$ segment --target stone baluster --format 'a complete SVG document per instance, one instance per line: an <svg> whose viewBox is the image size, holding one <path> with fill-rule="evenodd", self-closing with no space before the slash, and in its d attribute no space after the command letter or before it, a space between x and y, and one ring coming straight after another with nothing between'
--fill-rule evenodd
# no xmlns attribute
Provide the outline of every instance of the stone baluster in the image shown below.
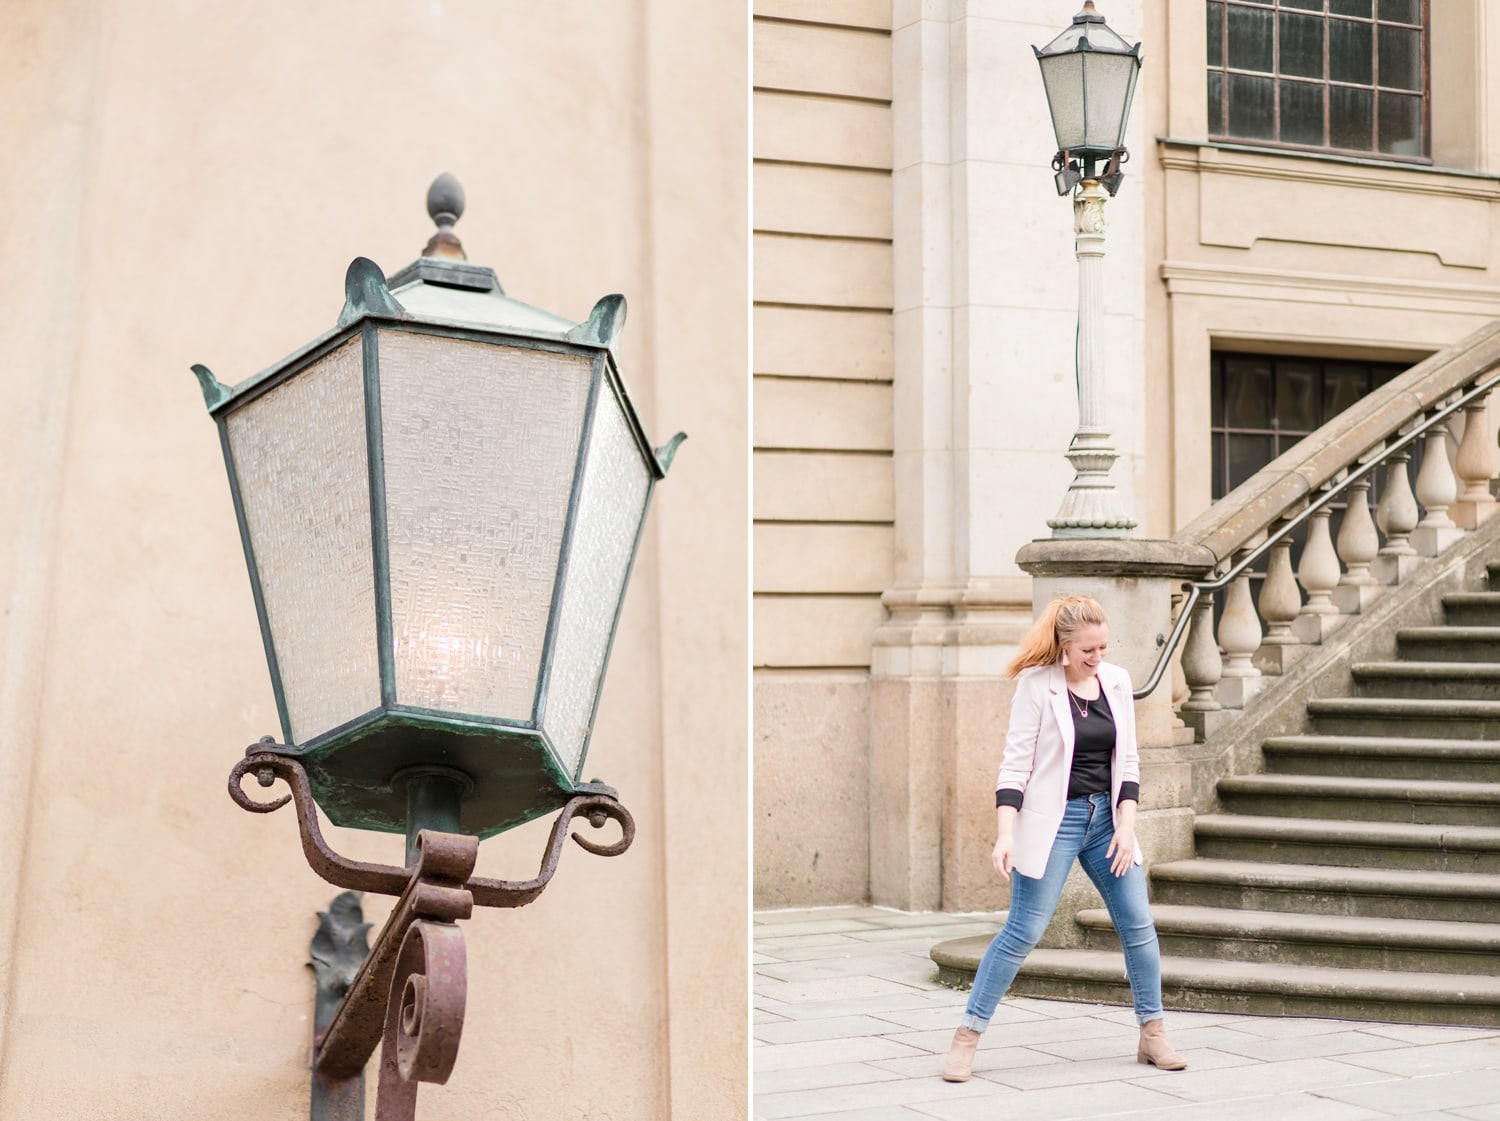
<svg viewBox="0 0 1500 1121"><path fill-rule="evenodd" d="M1294 632L1304 644L1320 644L1343 619L1331 596L1340 579L1339 561L1330 534L1330 509L1326 506L1313 514L1307 524L1307 535L1297 575L1302 588L1307 594L1307 600L1293 626Z"/></svg>
<svg viewBox="0 0 1500 1121"><path fill-rule="evenodd" d="M1350 485L1346 493L1347 506L1337 541L1337 553L1346 568L1332 599L1342 614L1360 614L1379 593L1381 585L1369 569L1378 554L1379 540L1376 527L1370 515L1368 498L1371 480L1368 475Z"/></svg>
<svg viewBox="0 0 1500 1121"><path fill-rule="evenodd" d="M1420 559L1409 538L1419 521L1420 513L1411 487L1409 467L1410 453L1404 449L1391 455L1386 463L1383 485L1376 515L1377 526L1386 539L1371 567L1372 573L1382 585L1398 585L1419 565Z"/></svg>
<svg viewBox="0 0 1500 1121"><path fill-rule="evenodd" d="M1224 653L1221 678L1217 692L1217 700L1226 708L1241 709L1266 683L1252 660L1262 641L1262 628L1252 598L1249 575L1246 571L1228 585L1218 631L1218 642ZM1249 551L1244 549L1234 557L1238 564Z"/></svg>
<svg viewBox="0 0 1500 1121"><path fill-rule="evenodd" d="M1457 451L1455 469L1464 489L1453 508L1452 517L1458 526L1473 530L1493 516L1500 507L1491 491L1491 481L1496 474L1497 464L1495 434L1488 421L1487 395L1467 404L1465 408L1464 432Z"/></svg>
<svg viewBox="0 0 1500 1121"><path fill-rule="evenodd" d="M1291 539L1289 534L1273 545L1268 555L1268 570L1260 591L1259 612L1268 629L1254 658L1255 663L1265 674L1281 674L1304 649L1292 627L1301 610L1302 600L1290 559Z"/></svg>
<svg viewBox="0 0 1500 1121"><path fill-rule="evenodd" d="M1453 521L1448 512L1458 496L1457 480L1447 450L1447 428L1439 424L1428 431L1423 448L1423 458L1416 482L1416 497L1426 513L1411 535L1412 546L1423 556L1436 556L1462 537L1463 531Z"/></svg>
<svg viewBox="0 0 1500 1121"><path fill-rule="evenodd" d="M1185 723L1194 728L1199 738L1205 740L1222 718L1223 707L1215 695L1224 670L1213 630L1213 594L1205 592L1195 606L1181 659L1183 672L1191 694L1181 707L1181 716Z"/></svg>

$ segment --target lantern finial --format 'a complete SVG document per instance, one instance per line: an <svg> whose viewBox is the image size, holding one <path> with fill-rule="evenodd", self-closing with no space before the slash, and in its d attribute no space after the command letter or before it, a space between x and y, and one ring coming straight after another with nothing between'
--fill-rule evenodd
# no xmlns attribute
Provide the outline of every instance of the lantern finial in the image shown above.
<svg viewBox="0 0 1500 1121"><path fill-rule="evenodd" d="M429 187L426 203L428 212L438 229L424 248L423 256L467 260L461 243L453 231L454 224L464 214L465 196L461 183L450 173L444 172L435 179Z"/></svg>

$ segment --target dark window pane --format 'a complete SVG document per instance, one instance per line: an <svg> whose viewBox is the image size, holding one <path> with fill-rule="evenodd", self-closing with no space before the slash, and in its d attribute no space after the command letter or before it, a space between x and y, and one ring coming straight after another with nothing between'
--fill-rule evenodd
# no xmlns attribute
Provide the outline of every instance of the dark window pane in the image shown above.
<svg viewBox="0 0 1500 1121"><path fill-rule="evenodd" d="M1231 434L1226 437L1228 445L1228 485L1231 490L1242 483L1274 458L1271 435L1245 435Z"/></svg>
<svg viewBox="0 0 1500 1121"><path fill-rule="evenodd" d="M1332 147L1364 151L1373 150L1373 96L1370 90L1335 86L1330 88L1330 143Z"/></svg>
<svg viewBox="0 0 1500 1121"><path fill-rule="evenodd" d="M1213 432L1212 437L1212 477L1211 482L1212 496L1215 500L1227 493L1224 483L1226 470L1224 458L1225 454L1225 435L1220 432Z"/></svg>
<svg viewBox="0 0 1500 1121"><path fill-rule="evenodd" d="M1207 39L1208 45L1207 57L1209 67L1224 67L1223 48L1223 3L1209 2L1207 6Z"/></svg>
<svg viewBox="0 0 1500 1121"><path fill-rule="evenodd" d="M1236 137L1274 139L1273 99L1274 79L1231 74L1228 78L1228 134Z"/></svg>
<svg viewBox="0 0 1500 1121"><path fill-rule="evenodd" d="M1389 21L1416 24L1420 22L1419 0L1380 0L1378 16L1383 21Z"/></svg>
<svg viewBox="0 0 1500 1121"><path fill-rule="evenodd" d="M1381 25L1379 29L1379 85L1383 87L1410 90L1420 90L1422 74L1421 58L1422 36L1419 31Z"/></svg>
<svg viewBox="0 0 1500 1121"><path fill-rule="evenodd" d="M1317 83L1283 81L1280 85L1280 141L1287 143L1320 146L1324 145L1323 112L1324 87Z"/></svg>
<svg viewBox="0 0 1500 1121"><path fill-rule="evenodd" d="M1231 6L1228 15L1228 65L1233 68L1271 73L1273 66L1273 12Z"/></svg>
<svg viewBox="0 0 1500 1121"><path fill-rule="evenodd" d="M1320 17L1289 14L1281 14L1280 19L1280 50L1278 71L1281 75L1323 79L1323 30L1325 21Z"/></svg>
<svg viewBox="0 0 1500 1121"><path fill-rule="evenodd" d="M1324 379L1324 423L1357 401L1368 391L1369 375L1367 368L1360 366L1330 365L1325 368Z"/></svg>
<svg viewBox="0 0 1500 1121"><path fill-rule="evenodd" d="M1218 71L1211 71L1208 75L1208 111L1209 133L1218 135L1223 133L1225 127L1223 112L1223 74Z"/></svg>
<svg viewBox="0 0 1500 1121"><path fill-rule="evenodd" d="M1401 374L1405 372L1404 368L1397 366L1380 366L1372 369L1372 390L1381 387Z"/></svg>
<svg viewBox="0 0 1500 1121"><path fill-rule="evenodd" d="M1232 428L1246 428L1267 429L1271 426L1271 367L1268 359L1247 356L1226 359L1225 368L1226 426Z"/></svg>
<svg viewBox="0 0 1500 1121"><path fill-rule="evenodd" d="M1367 18L1372 18L1372 0L1330 0L1330 13L1336 15L1356 16Z"/></svg>
<svg viewBox="0 0 1500 1121"><path fill-rule="evenodd" d="M1331 20L1329 26L1329 77L1334 81L1369 85L1373 82L1372 51L1372 25L1342 20Z"/></svg>
<svg viewBox="0 0 1500 1121"><path fill-rule="evenodd" d="M1421 97L1412 95L1392 94L1381 92L1379 96L1379 150L1387 154L1414 157L1422 156Z"/></svg>
<svg viewBox="0 0 1500 1121"><path fill-rule="evenodd" d="M1284 8L1308 10L1318 12L1323 12L1323 0L1282 0L1282 7Z"/></svg>
<svg viewBox="0 0 1500 1121"><path fill-rule="evenodd" d="M1297 438L1320 427L1321 382L1320 368L1317 364L1297 361L1279 361L1276 370L1276 406L1277 420L1283 435Z"/></svg>
<svg viewBox="0 0 1500 1121"><path fill-rule="evenodd" d="M1218 354L1212 354L1210 363L1211 379L1211 425L1215 428L1223 427L1225 423L1223 408L1223 382L1224 378L1223 361Z"/></svg>

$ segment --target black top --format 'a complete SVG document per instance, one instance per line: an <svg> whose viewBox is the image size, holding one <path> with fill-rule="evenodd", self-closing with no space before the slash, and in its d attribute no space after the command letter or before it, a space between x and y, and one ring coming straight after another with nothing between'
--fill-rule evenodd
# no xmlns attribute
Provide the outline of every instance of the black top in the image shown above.
<svg viewBox="0 0 1500 1121"><path fill-rule="evenodd" d="M1069 691L1068 700L1072 713L1075 732L1075 743L1068 793L1070 799L1110 790L1112 775L1112 755L1116 739L1115 721L1101 685L1099 698L1087 701ZM1010 805L1018 810L1023 805L1023 794L1019 790L996 790L996 807ZM1123 781L1117 802L1139 801L1139 782Z"/></svg>
<svg viewBox="0 0 1500 1121"><path fill-rule="evenodd" d="M1095 700L1086 700L1069 690L1068 698L1075 731L1075 742L1068 791L1068 799L1109 791L1111 783L1111 762L1116 739L1116 730L1112 712L1101 688L1099 695Z"/></svg>

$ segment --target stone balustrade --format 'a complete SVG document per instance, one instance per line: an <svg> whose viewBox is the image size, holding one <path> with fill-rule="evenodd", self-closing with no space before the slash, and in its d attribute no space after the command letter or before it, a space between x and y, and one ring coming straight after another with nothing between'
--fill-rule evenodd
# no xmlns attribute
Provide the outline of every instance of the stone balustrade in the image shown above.
<svg viewBox="0 0 1500 1121"><path fill-rule="evenodd" d="M1176 611L1191 613L1183 641L1181 620L1160 655L1161 670L1178 644L1187 693L1179 714L1204 739L1219 724L1235 718L1262 688L1396 585L1402 583L1496 513L1496 425L1487 405L1500 381L1500 326L1498 322L1424 361L1345 411L1231 492L1172 538L1175 543L1213 553L1216 575L1185 585ZM1258 602L1251 588L1255 567L1264 566ZM1344 509L1336 536L1331 529L1338 506ZM1216 602L1223 604L1214 628Z"/></svg>

